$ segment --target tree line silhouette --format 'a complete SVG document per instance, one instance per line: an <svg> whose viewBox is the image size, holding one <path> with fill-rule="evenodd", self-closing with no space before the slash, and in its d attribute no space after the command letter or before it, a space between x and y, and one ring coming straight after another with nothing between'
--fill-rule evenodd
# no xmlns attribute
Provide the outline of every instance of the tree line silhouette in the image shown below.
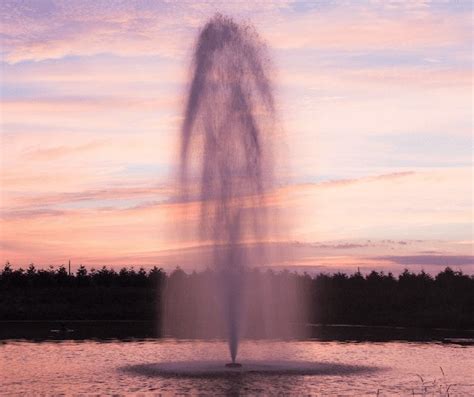
<svg viewBox="0 0 474 397"><path fill-rule="evenodd" d="M331 274L321 273L314 276L283 271L260 270L282 281L292 277L304 291L311 304L307 319L308 324L346 324L470 329L474 328L474 277L448 267L434 276L424 272L416 273L405 270L397 277L390 273L373 271L366 275L359 272L352 274L337 273ZM8 262L0 272L0 320L160 320L164 290L178 280L192 285L200 282L205 272L187 274L179 267L168 274L161 268L154 267L150 269L128 267L117 270L105 266L99 269L91 269L81 266L73 273L69 273L65 266L36 269L33 264L26 269L12 267Z"/></svg>

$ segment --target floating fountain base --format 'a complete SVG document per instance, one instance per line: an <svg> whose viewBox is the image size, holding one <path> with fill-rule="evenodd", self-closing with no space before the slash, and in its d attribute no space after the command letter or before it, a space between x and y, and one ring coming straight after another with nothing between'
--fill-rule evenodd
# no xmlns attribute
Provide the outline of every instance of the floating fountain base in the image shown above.
<svg viewBox="0 0 474 397"><path fill-rule="evenodd" d="M290 361L281 360L275 361L258 361L245 359L245 364L231 363L222 366L222 360L210 361L192 361L170 362L161 362L154 364L142 364L123 367L124 370L142 375L164 377L174 377L178 376L194 378L211 377L228 377L234 375L240 376L248 374L273 375L302 375L321 376L336 375L340 376L350 374L363 374L381 370L381 368L358 365L354 365L326 362Z"/></svg>
<svg viewBox="0 0 474 397"><path fill-rule="evenodd" d="M242 367L242 364L238 363L229 363L225 364L225 367L230 368L238 368Z"/></svg>

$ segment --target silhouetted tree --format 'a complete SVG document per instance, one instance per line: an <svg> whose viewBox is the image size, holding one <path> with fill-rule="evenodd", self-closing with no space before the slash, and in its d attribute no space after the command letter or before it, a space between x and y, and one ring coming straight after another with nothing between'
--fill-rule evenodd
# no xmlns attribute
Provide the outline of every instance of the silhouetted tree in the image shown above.
<svg viewBox="0 0 474 397"><path fill-rule="evenodd" d="M211 269L187 275L179 266L168 275L160 268L154 267L147 271L142 267L137 271L132 267L123 267L118 272L105 266L98 270L81 265L74 274L69 275L64 266L37 269L32 262L27 269L14 268L8 261L0 272L0 319L46 319L50 318L107 319L123 318L152 319L159 315L162 304L169 308L189 306L189 313L197 313L199 308L193 306L192 291L206 291L206 286L215 275ZM423 271L417 274L405 269L397 278L390 273L373 271L365 276L358 271L350 275L342 273L309 275L267 270L264 274L256 269L250 270L247 275L249 285L258 285L263 274L278 289L284 289L288 283L297 283L299 291L308 291L307 300L313 304L307 321L311 323L339 323L375 325L395 325L429 327L474 328L474 277L447 267L434 277ZM263 299L260 291L254 290L252 299ZM167 302L161 302L164 291L167 296ZM190 319L190 326L200 319ZM255 319L262 314L255 312ZM209 296L210 302L217 297Z"/></svg>

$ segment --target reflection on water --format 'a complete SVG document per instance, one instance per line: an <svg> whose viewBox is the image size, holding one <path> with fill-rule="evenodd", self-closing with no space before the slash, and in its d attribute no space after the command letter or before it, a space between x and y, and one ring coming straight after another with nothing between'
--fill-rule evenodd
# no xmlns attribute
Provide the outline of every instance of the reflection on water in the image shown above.
<svg viewBox="0 0 474 397"><path fill-rule="evenodd" d="M244 341L238 357L248 369L241 371L228 371L225 376L207 376L206 371L210 373L222 371L228 358L227 343L216 341L162 340L149 340L137 341L109 341L105 343L88 340L32 343L27 341L9 340L0 344L0 394L75 393L111 394L115 393L166 394L184 393L195 394L289 394L377 394L381 395L406 394L444 395L449 388L450 395L474 395L474 376L471 369L474 365L474 347L430 342L328 342L320 341L266 342ZM172 371L180 373L173 377Z"/></svg>

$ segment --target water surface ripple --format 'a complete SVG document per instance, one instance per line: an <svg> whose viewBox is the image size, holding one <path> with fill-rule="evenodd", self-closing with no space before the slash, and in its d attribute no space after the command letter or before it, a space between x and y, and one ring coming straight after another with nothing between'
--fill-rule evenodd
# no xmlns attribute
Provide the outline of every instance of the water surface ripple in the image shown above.
<svg viewBox="0 0 474 397"><path fill-rule="evenodd" d="M52 342L4 341L0 346L0 395L37 394L68 394L93 393L97 394L138 393L145 395L166 394L259 394L368 394L391 395L395 394L442 395L474 395L474 347L453 344L400 342L376 342L268 341L264 342L246 341L242 343L240 358L244 366L241 370L226 371L223 366L228 359L227 344L221 341L153 340L129 341L70 341Z"/></svg>

